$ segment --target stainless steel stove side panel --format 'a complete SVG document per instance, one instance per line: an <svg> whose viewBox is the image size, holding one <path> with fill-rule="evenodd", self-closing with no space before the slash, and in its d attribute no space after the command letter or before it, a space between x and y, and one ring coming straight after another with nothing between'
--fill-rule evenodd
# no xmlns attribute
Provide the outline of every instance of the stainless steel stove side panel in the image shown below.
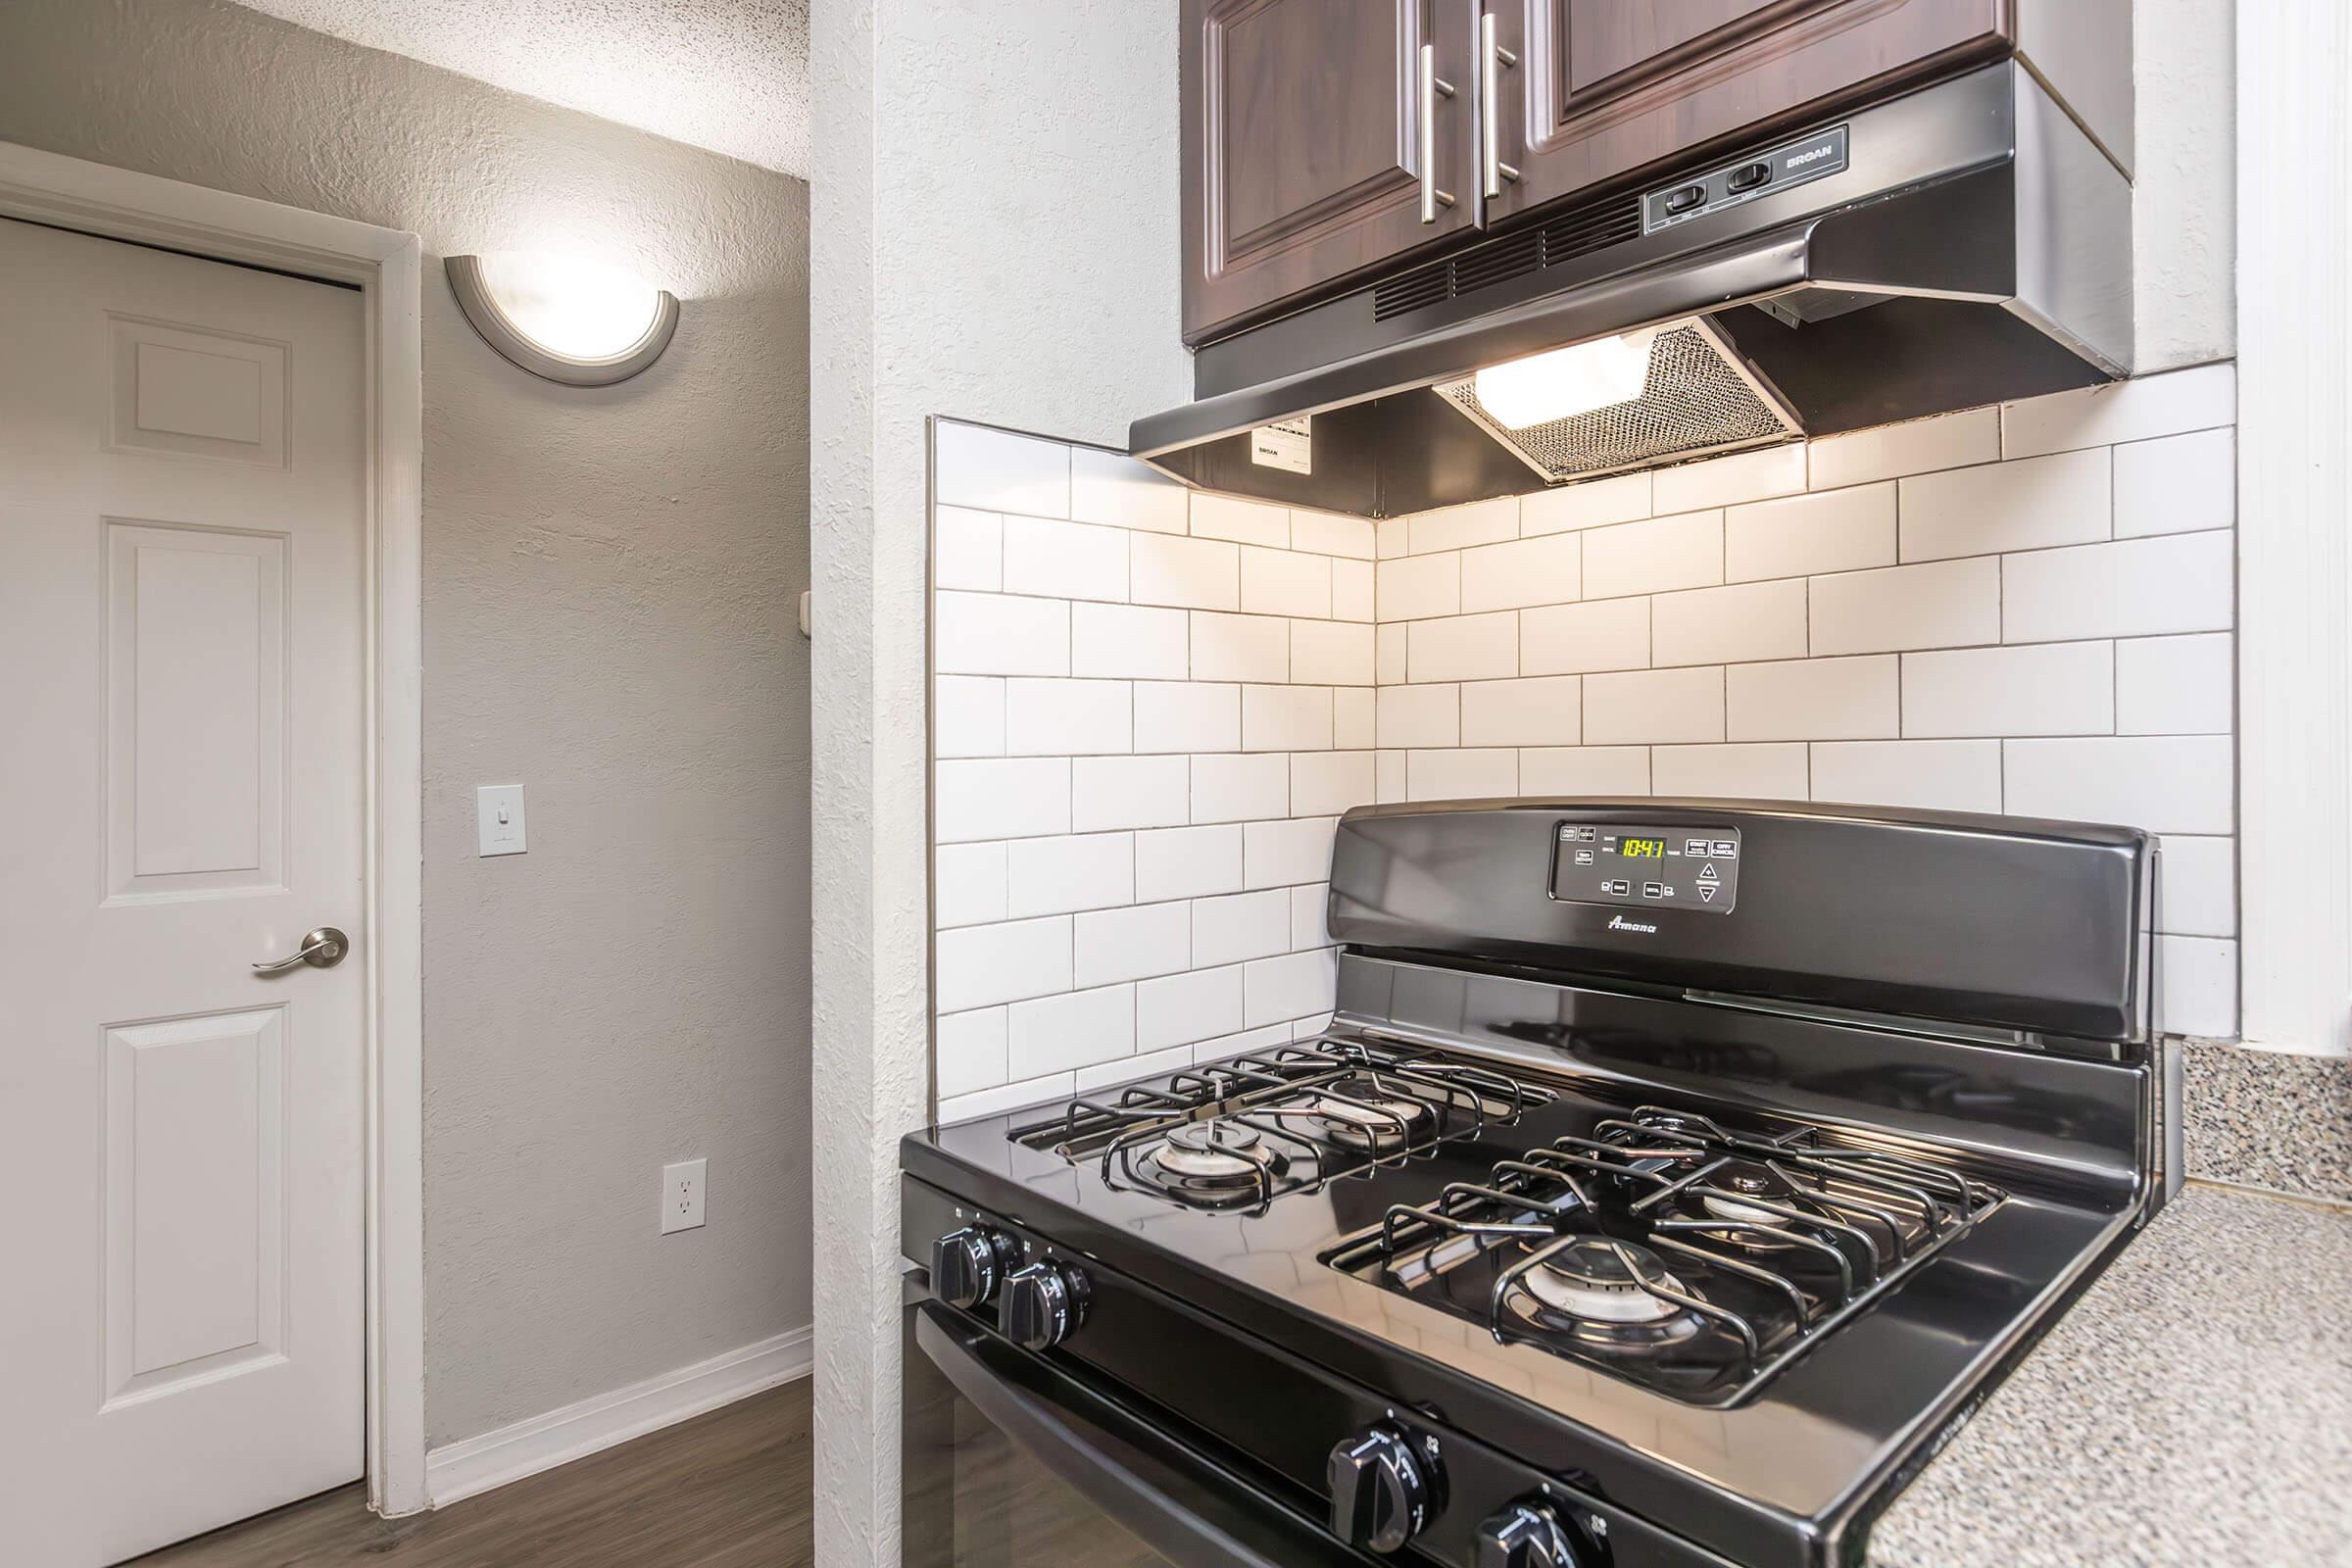
<svg viewBox="0 0 2352 1568"><path fill-rule="evenodd" d="M2137 1044L2147 1039L2147 960L2138 934L2154 840L2138 829L2021 818L1802 804L1681 799L1533 799L1357 808L1342 818L1335 845L1329 919L1335 937L1356 947L1442 955L1668 988L1723 992L2054 1036ZM1737 827L1740 843L1739 907L1725 914L1651 904L1637 909L1551 898L1557 827L1567 822L1662 828L1668 835Z"/></svg>
<svg viewBox="0 0 2352 1568"><path fill-rule="evenodd" d="M2151 1105L2160 1105L2148 1063L2096 1061L1782 1015L1566 986L1520 976L1408 961L1342 950L1335 1026L1482 1054L1554 1073L1564 1071L1655 1090L1662 1098L1702 1101L1877 1131L1935 1144L1991 1161L2008 1181L2039 1178L2098 1193L2117 1210L2132 1205L2148 1178Z"/></svg>

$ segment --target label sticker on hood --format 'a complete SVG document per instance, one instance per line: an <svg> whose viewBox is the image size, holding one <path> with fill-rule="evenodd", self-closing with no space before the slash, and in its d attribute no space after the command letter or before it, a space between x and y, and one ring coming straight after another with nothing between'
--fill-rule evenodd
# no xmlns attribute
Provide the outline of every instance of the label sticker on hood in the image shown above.
<svg viewBox="0 0 2352 1568"><path fill-rule="evenodd" d="M1253 428L1250 434L1250 459L1253 464L1302 474L1311 474L1311 415Z"/></svg>

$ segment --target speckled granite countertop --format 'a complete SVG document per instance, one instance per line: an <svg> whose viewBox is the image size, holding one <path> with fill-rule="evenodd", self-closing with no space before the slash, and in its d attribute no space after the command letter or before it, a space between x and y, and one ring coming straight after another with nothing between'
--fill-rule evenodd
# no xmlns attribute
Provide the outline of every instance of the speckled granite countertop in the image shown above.
<svg viewBox="0 0 2352 1568"><path fill-rule="evenodd" d="M2136 1239L1879 1522L1868 1543L1870 1568L2131 1568L2239 1563L2268 1568L2345 1568L2352 1563L2352 1211L2192 1184Z"/></svg>

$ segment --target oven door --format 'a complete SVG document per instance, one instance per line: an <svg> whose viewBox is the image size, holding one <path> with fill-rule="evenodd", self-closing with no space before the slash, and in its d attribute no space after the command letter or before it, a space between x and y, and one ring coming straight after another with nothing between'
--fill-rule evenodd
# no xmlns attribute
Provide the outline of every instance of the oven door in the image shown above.
<svg viewBox="0 0 2352 1568"><path fill-rule="evenodd" d="M982 1324L931 1300L918 1300L906 1313L903 1545L907 1568L1366 1568L1375 1561L1336 1542L1324 1529L1213 1456L1178 1441L1062 1368L1013 1347Z"/></svg>

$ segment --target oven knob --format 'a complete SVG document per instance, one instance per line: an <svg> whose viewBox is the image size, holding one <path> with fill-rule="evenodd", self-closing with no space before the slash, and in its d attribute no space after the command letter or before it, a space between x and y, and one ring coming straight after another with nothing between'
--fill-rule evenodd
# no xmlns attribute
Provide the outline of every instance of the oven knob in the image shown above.
<svg viewBox="0 0 2352 1568"><path fill-rule="evenodd" d="M931 1276L933 1293L941 1299L959 1308L974 1308L990 1300L1003 1278L1019 1259L1019 1244L1008 1235L974 1225L936 1239L933 1247Z"/></svg>
<svg viewBox="0 0 2352 1568"><path fill-rule="evenodd" d="M1015 1343L1030 1350L1043 1350L1063 1343L1083 1321L1086 1299L1086 1280L1077 1269L1044 1261L1013 1273L1006 1282L1002 1313L1003 1332Z"/></svg>
<svg viewBox="0 0 2352 1568"><path fill-rule="evenodd" d="M1596 1560L1585 1552L1547 1501L1533 1499L1512 1503L1481 1523L1476 1538L1476 1568L1586 1568Z"/></svg>
<svg viewBox="0 0 2352 1568"><path fill-rule="evenodd" d="M1333 1448L1327 1464L1327 1478L1332 1497L1331 1529L1343 1541L1383 1553L1396 1552L1422 1530L1435 1506L1435 1445L1431 1446L1426 1459L1415 1452L1411 1440L1394 1427L1376 1426Z"/></svg>

